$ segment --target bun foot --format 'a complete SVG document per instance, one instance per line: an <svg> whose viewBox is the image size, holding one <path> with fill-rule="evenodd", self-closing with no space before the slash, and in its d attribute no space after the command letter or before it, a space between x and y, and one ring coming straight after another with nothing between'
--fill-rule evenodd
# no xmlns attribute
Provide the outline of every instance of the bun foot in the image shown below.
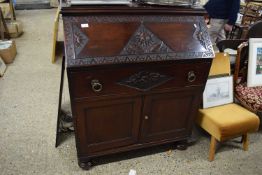
<svg viewBox="0 0 262 175"><path fill-rule="evenodd" d="M77 163L80 165L78 166L85 170L89 170L92 166L92 165L91 161L87 161L89 162L81 162Z"/></svg>
<svg viewBox="0 0 262 175"><path fill-rule="evenodd" d="M176 149L181 150L186 150L188 146L187 141L181 141L177 143L176 148Z"/></svg>

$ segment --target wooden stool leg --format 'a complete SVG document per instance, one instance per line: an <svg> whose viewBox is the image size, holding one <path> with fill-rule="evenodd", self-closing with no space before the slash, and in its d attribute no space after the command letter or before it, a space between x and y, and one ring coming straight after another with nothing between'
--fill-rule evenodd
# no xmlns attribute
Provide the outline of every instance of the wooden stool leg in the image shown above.
<svg viewBox="0 0 262 175"><path fill-rule="evenodd" d="M59 20L60 8L58 7L54 23L53 36L53 43L52 58L52 63L55 63L56 55L57 40L59 27Z"/></svg>
<svg viewBox="0 0 262 175"><path fill-rule="evenodd" d="M14 9L13 0L9 0L9 4L11 15L11 20L16 20L15 10Z"/></svg>
<svg viewBox="0 0 262 175"><path fill-rule="evenodd" d="M248 149L248 143L249 145L248 141L249 143L248 139L248 135L247 134L243 134L245 135L242 135L243 144L243 148L246 152Z"/></svg>
<svg viewBox="0 0 262 175"><path fill-rule="evenodd" d="M209 161L213 161L214 159L216 148L216 143L217 141L215 137L213 136L211 136L210 148L209 153Z"/></svg>

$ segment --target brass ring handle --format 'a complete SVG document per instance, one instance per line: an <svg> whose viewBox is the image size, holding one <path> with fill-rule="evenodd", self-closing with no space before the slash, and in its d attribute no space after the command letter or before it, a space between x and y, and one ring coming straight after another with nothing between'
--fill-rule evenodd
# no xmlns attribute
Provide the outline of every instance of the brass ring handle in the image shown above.
<svg viewBox="0 0 262 175"><path fill-rule="evenodd" d="M196 80L196 76L194 72L195 71L191 71L189 72L188 73L188 81L190 82L194 82Z"/></svg>
<svg viewBox="0 0 262 175"><path fill-rule="evenodd" d="M102 84L98 81L100 80L95 80L97 79L93 80L92 79L91 84L92 90L95 92L100 92L102 89Z"/></svg>

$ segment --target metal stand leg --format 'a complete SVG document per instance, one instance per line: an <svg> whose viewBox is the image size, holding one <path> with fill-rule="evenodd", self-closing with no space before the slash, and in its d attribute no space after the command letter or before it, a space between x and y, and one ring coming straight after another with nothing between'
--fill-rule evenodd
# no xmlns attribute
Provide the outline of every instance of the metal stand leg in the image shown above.
<svg viewBox="0 0 262 175"><path fill-rule="evenodd" d="M61 119L62 112L61 107L63 91L64 80L65 64L65 59L64 55L62 60L61 75L60 86L59 97L58 112L57 118L57 122L56 137L55 147L57 147L59 145L60 139L60 133L61 135L60 131L59 126Z"/></svg>

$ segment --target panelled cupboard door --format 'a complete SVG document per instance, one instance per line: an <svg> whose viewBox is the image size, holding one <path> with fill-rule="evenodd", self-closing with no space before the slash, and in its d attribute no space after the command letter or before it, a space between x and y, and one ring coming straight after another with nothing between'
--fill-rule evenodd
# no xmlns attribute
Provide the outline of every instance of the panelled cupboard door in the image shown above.
<svg viewBox="0 0 262 175"><path fill-rule="evenodd" d="M198 104L199 97L195 94L199 94L199 92L196 92L196 89L192 90L188 90L184 89L186 90L181 91L165 93L161 94L150 95L146 96L144 102L144 106L142 120L142 127L141 138L140 142L151 142L163 140L172 140L184 138L188 137L192 133L190 133L194 116L196 113L197 107L199 107L194 104Z"/></svg>
<svg viewBox="0 0 262 175"><path fill-rule="evenodd" d="M100 101L94 101L76 102L74 106L76 115L75 113L76 135L76 140L78 149L78 153L85 154L92 153L124 146L130 145L137 142L138 138L139 126L139 120L141 112L141 98L123 98L119 99L111 99Z"/></svg>

